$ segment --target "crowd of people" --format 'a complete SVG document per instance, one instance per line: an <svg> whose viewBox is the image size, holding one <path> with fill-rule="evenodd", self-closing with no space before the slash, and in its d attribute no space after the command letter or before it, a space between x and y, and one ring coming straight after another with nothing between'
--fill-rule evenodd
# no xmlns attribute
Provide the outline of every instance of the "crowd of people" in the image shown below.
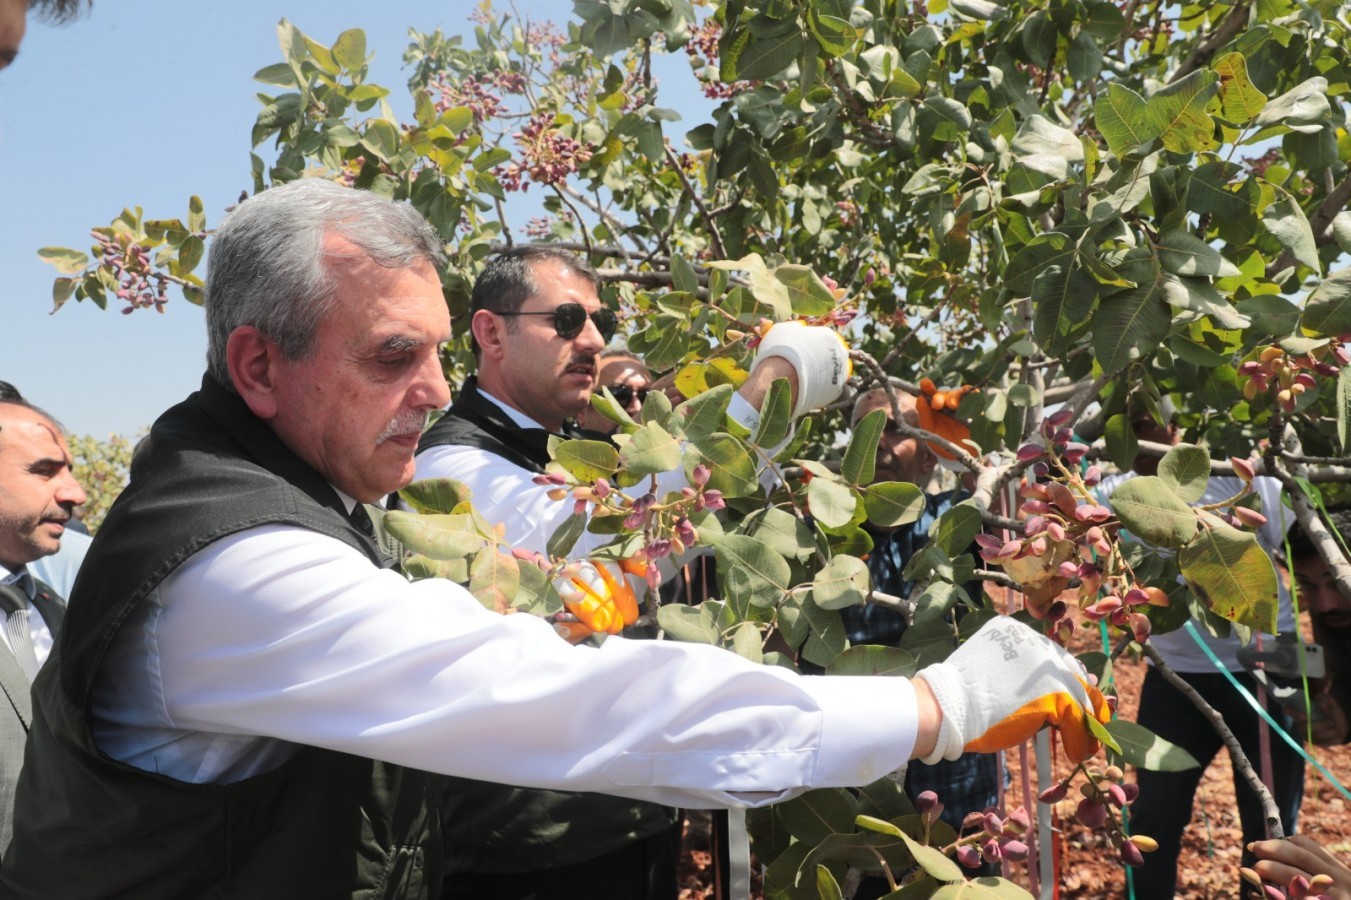
<svg viewBox="0 0 1351 900"><path fill-rule="evenodd" d="M911 790L944 784L955 820L994 803L1002 787L997 756L963 752L997 733L1009 746L1052 724L1081 755L1098 749L1088 720L1106 721L1108 705L1065 649L1004 616L913 677L824 678L756 665L716 648L627 638L573 644L540 618L494 614L456 583L406 580L380 550L368 510L417 478L451 477L471 485L475 505L514 546L539 553L571 509L538 484L552 436L605 435L614 422L592 411L591 396L603 388L634 418L654 384L641 359L608 348L618 325L586 260L550 247L524 247L495 256L478 279L469 316L478 373L450 395L438 353L452 332L438 272L445 259L437 233L408 205L310 178L245 199L223 222L212 243L206 289L208 360L201 388L158 418L132 466L130 482L91 543L68 530L83 497L60 421L0 382L0 683L12 705L0 735L0 897L327 897L674 898L679 809L765 806L815 787L856 786L908 766ZM727 416L752 431L771 384L787 382L795 418L840 398L850 373L846 346L832 329L784 322L767 334ZM1291 562L1325 647L1345 647L1351 612L1317 558L1295 550ZM1252 838L1259 873L1329 873L1351 891L1351 873L1309 841L1265 842ZM905 564L926 540L923 524L876 532L869 567L878 585L906 597ZM892 426L880 438L878 476L929 486L929 449ZM1345 655L1329 656L1331 678L1309 729L1322 742L1347 740ZM900 643L907 624L863 607L849 612L856 642ZM30 3L0 0L0 67L15 59ZM913 397L872 392L857 399L854 422L873 409L910 416ZM1020 711L1053 695L1055 716L1009 728ZM950 491L927 497L924 523L961 497ZM56 18L78 11L79 2L31 3ZM589 556L606 538L585 533L574 553ZM679 470L661 476L658 490L680 490ZM450 409L424 433L429 412Z"/></svg>

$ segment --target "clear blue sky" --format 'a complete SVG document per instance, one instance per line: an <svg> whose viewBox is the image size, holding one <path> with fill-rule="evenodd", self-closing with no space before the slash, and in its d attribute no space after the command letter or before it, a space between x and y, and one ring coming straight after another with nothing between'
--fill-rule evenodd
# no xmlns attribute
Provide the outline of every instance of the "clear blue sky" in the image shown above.
<svg viewBox="0 0 1351 900"><path fill-rule="evenodd" d="M251 183L249 133L258 110L254 72L281 59L275 25L284 16L316 40L330 44L345 28L362 27L374 56L369 79L391 88L400 115L408 109L402 56L409 29L469 32L473 1L384 0L378 4L330 0L244 0L167 4L159 0L94 0L91 13L61 28L32 21L18 61L0 74L0 283L0 375L79 434L134 434L199 384L206 346L202 311L175 296L164 315L144 311L122 316L115 300L105 312L89 303L71 303L51 316L51 284L56 272L34 254L45 244L89 249L88 227L106 224L127 205L141 204L148 218L185 217L190 195L200 195L212 225ZM565 22L572 12L568 0L515 0L522 16ZM697 122L686 119L668 130L676 143ZM534 211L511 217L518 228ZM668 96L664 105L690 110Z"/></svg>

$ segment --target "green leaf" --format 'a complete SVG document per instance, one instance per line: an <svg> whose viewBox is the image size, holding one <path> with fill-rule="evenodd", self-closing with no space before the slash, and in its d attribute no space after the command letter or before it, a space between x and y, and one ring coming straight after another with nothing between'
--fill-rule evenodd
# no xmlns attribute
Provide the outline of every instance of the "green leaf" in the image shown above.
<svg viewBox="0 0 1351 900"><path fill-rule="evenodd" d="M1070 335L1082 326L1091 314L1098 295L1097 281L1079 269L1069 270L1061 266L1053 266L1042 271L1033 282L1030 293L1034 306L1033 334L1051 355L1062 353L1068 348Z"/></svg>
<svg viewBox="0 0 1351 900"><path fill-rule="evenodd" d="M678 291L684 292L692 295L697 293L699 288L698 276L693 267L683 256L676 255L671 258L671 267L674 287Z"/></svg>
<svg viewBox="0 0 1351 900"><path fill-rule="evenodd" d="M1120 158L1158 136L1159 132L1149 123L1146 113L1146 102L1137 92L1113 82L1108 84L1105 91L1101 91L1094 106L1094 113L1096 124L1114 155Z"/></svg>
<svg viewBox="0 0 1351 900"><path fill-rule="evenodd" d="M1200 529L1194 541L1180 551L1179 560L1182 574L1188 585L1210 611L1221 617L1270 634L1276 630L1277 602L1277 580L1271 560L1258 544L1256 536L1215 520L1206 528Z"/></svg>
<svg viewBox="0 0 1351 900"><path fill-rule="evenodd" d="M677 469L682 463L681 445L671 434L654 422L649 422L638 429L619 452L619 460L625 472L633 476L644 476Z"/></svg>
<svg viewBox="0 0 1351 900"><path fill-rule="evenodd" d="M1146 101L1145 118L1148 128L1158 134L1167 150L1178 153L1187 153L1210 149L1216 146L1213 121L1206 111L1206 106L1218 90L1218 74L1208 69L1200 69L1162 88Z"/></svg>
<svg viewBox="0 0 1351 900"><path fill-rule="evenodd" d="M841 477L847 482L854 485L865 486L871 482L875 474L875 466L878 443L888 421L885 411L876 409L863 417L855 426L841 464Z"/></svg>
<svg viewBox="0 0 1351 900"><path fill-rule="evenodd" d="M1069 270L1077 251L1073 242L1067 235L1057 232L1049 232L1037 236L1026 244L1010 261L1004 270L1004 283L1009 289L1024 293L1029 292L1036 277L1053 266L1058 266L1063 270Z"/></svg>
<svg viewBox="0 0 1351 900"><path fill-rule="evenodd" d="M578 481L584 483L593 482L600 478L612 479L620 459L620 452L611 444L601 441L572 439L562 441L555 447L555 461ZM645 472L637 472L633 474L650 474Z"/></svg>
<svg viewBox="0 0 1351 900"><path fill-rule="evenodd" d="M1210 457L1206 449L1190 444L1179 444L1172 447L1164 456L1158 465L1158 476L1184 503L1192 504L1200 501L1208 483L1210 471Z"/></svg>
<svg viewBox="0 0 1351 900"><path fill-rule="evenodd" d="M970 111L958 101L943 96L930 96L922 102L919 112L920 131L933 140L942 141L960 141L965 140L971 128L973 121Z"/></svg>
<svg viewBox="0 0 1351 900"><path fill-rule="evenodd" d="M772 383L760 408L760 418L751 443L762 448L775 448L788 438L792 424L792 407L791 386L786 378L775 378Z"/></svg>
<svg viewBox="0 0 1351 900"><path fill-rule="evenodd" d="M393 124L382 119L375 119L368 123L362 136L361 145L381 161L388 161L396 155L399 149L401 140L400 135Z"/></svg>
<svg viewBox="0 0 1351 900"><path fill-rule="evenodd" d="M1128 417L1123 414L1117 414L1110 417L1105 424L1104 435L1108 455L1121 470L1129 470L1139 452L1138 442Z"/></svg>
<svg viewBox="0 0 1351 900"><path fill-rule="evenodd" d="M464 483L453 479L438 478L415 481L399 491L400 498L418 513L450 513L461 503L470 501L473 491Z"/></svg>
<svg viewBox="0 0 1351 900"><path fill-rule="evenodd" d="M1105 728L1116 740L1120 748L1121 759L1126 763L1153 771L1182 771L1199 767L1199 763L1188 751L1152 733L1146 728L1126 719L1118 718L1106 724Z"/></svg>
<svg viewBox="0 0 1351 900"><path fill-rule="evenodd" d="M259 70L253 75L254 80L264 83L286 87L296 87L297 83L294 71L289 63L282 62L270 65Z"/></svg>
<svg viewBox="0 0 1351 900"><path fill-rule="evenodd" d="M1055 24L1045 11L1038 10L1026 18L1021 34L1021 42L1030 59L1041 68L1047 68L1055 55L1059 35Z"/></svg>
<svg viewBox="0 0 1351 900"><path fill-rule="evenodd" d="M204 212L203 202L199 196L193 194L189 201L189 210L188 227L192 232L199 233L205 231L206 227L206 218Z"/></svg>
<svg viewBox="0 0 1351 900"><path fill-rule="evenodd" d="M763 663L763 647L761 634L755 623L750 621L743 621L733 630L730 648L738 655L758 665Z"/></svg>
<svg viewBox="0 0 1351 900"><path fill-rule="evenodd" d="M1182 276L1209 276L1230 277L1240 275L1238 267L1222 256L1218 250L1186 231L1172 230L1161 235L1157 244L1160 255L1160 263L1165 270Z"/></svg>
<svg viewBox="0 0 1351 900"><path fill-rule="evenodd" d="M522 561L518 568L520 583L515 606L534 615L550 616L562 611L564 607L561 599L549 576L539 566Z"/></svg>
<svg viewBox="0 0 1351 900"><path fill-rule="evenodd" d="M973 501L967 500L951 508L940 516L930 532L931 543L951 558L964 553L982 527L980 510Z"/></svg>
<svg viewBox="0 0 1351 900"><path fill-rule="evenodd" d="M1090 733L1097 739L1103 743L1106 748L1119 754L1122 749L1111 734L1102 723L1098 721L1095 717L1090 715L1085 717L1084 721L1087 726Z"/></svg>
<svg viewBox="0 0 1351 900"><path fill-rule="evenodd" d="M705 610L681 604L670 604L659 607L657 615L658 624L667 636L675 640L692 643L717 644L720 638L719 630Z"/></svg>
<svg viewBox="0 0 1351 900"><path fill-rule="evenodd" d="M926 501L923 492L918 486L908 482L878 482L861 489L869 522L879 527L890 528L916 521L924 510Z"/></svg>
<svg viewBox="0 0 1351 900"><path fill-rule="evenodd" d="M759 491L759 483L754 460L740 441L725 433L715 433L692 440L684 454L683 463L687 476L691 475L695 466L702 462L711 471L708 488L721 491L727 498L753 495Z"/></svg>
<svg viewBox="0 0 1351 900"><path fill-rule="evenodd" d="M1256 127L1264 129L1274 126L1321 129L1330 118L1331 108L1327 98L1328 80L1321 76L1313 76L1289 91L1267 102L1260 114L1256 116L1252 123ZM1253 139L1261 139L1261 132Z"/></svg>
<svg viewBox="0 0 1351 900"><path fill-rule="evenodd" d="M341 33L332 48L333 55L339 64L349 71L356 71L366 64L366 37L364 31L357 29L350 29Z"/></svg>
<svg viewBox="0 0 1351 900"><path fill-rule="evenodd" d="M685 437L690 440L725 430L726 412L735 389L729 384L722 384L711 388L687 400L680 405L677 419Z"/></svg>
<svg viewBox="0 0 1351 900"><path fill-rule="evenodd" d="M452 560L438 560L419 554L412 554L400 562L400 570L413 581L429 578L440 578L463 585L468 583L469 577L468 560L464 558Z"/></svg>
<svg viewBox="0 0 1351 900"><path fill-rule="evenodd" d="M1231 124L1238 126L1245 125L1261 112L1267 103L1266 96L1254 86L1248 76L1246 60L1240 52L1232 52L1219 59L1212 67L1220 77L1219 90L1220 116Z"/></svg>
<svg viewBox="0 0 1351 900"><path fill-rule="evenodd" d="M803 316L819 316L833 311L836 302L833 294L816 272L807 266L785 264L772 269L772 274L787 290L790 307L794 315Z"/></svg>
<svg viewBox="0 0 1351 900"><path fill-rule="evenodd" d="M1125 367L1128 363L1157 349L1167 336L1172 322L1169 310L1156 283L1149 283L1101 299L1092 321L1094 349L1098 361L1104 371L1115 372Z"/></svg>
<svg viewBox="0 0 1351 900"><path fill-rule="evenodd" d="M461 558L482 549L485 542L470 516L462 514L420 514L391 510L384 515L381 521L383 530L403 544L407 550L440 560Z"/></svg>
<svg viewBox="0 0 1351 900"><path fill-rule="evenodd" d="M785 33L770 37L759 37L751 35L737 56L731 73L727 72L726 59L722 67L724 80L730 81L745 80L768 80L779 74L795 62L805 47L805 38L801 30L796 28Z"/></svg>
<svg viewBox="0 0 1351 900"><path fill-rule="evenodd" d="M844 527L853 521L858 505L858 495L854 490L831 477L816 476L807 486L807 498L813 516L823 527L835 529Z"/></svg>
<svg viewBox="0 0 1351 900"><path fill-rule="evenodd" d="M870 579L867 564L857 557L845 555L836 555L816 574L812 589L814 602L823 609L834 610L859 605L863 602L870 588Z"/></svg>
<svg viewBox="0 0 1351 900"><path fill-rule="evenodd" d="M1351 267L1331 274L1309 295L1299 322L1300 329L1307 335L1319 337L1337 337L1351 332Z"/></svg>
<svg viewBox="0 0 1351 900"><path fill-rule="evenodd" d="M966 881L965 876L957 863L935 848L923 845L902 832L901 837L914 857L917 864L928 874L939 881L948 882Z"/></svg>
<svg viewBox="0 0 1351 900"><path fill-rule="evenodd" d="M853 832L857 810L857 800L849 791L837 788L809 790L800 796L781 804L777 807L788 830L796 839L813 844L819 843L831 835Z"/></svg>
<svg viewBox="0 0 1351 900"><path fill-rule="evenodd" d="M548 557L566 557L586 529L587 521L587 515L570 515L557 527L547 542L545 552Z"/></svg>
<svg viewBox="0 0 1351 900"><path fill-rule="evenodd" d="M1323 270L1313 233L1304 212L1291 194L1277 187L1279 198L1262 211L1261 220L1263 226L1299 262L1318 273Z"/></svg>
<svg viewBox="0 0 1351 900"><path fill-rule="evenodd" d="M817 896L822 900L843 900L843 893L837 881L826 865L818 864L816 868L816 880Z"/></svg>
<svg viewBox="0 0 1351 900"><path fill-rule="evenodd" d="M735 567L746 580L747 588L751 595L750 602L757 606L765 607L774 605L788 592L791 578L790 568L786 560L762 541L742 535L730 534L713 539L713 547L721 576Z"/></svg>
<svg viewBox="0 0 1351 900"><path fill-rule="evenodd" d="M89 267L91 260L86 253L74 249L59 247L43 247L37 251L37 255L46 262L53 265L61 274L68 275L79 274Z"/></svg>
<svg viewBox="0 0 1351 900"><path fill-rule="evenodd" d="M1160 476L1142 476L1123 482L1111 495L1111 504L1114 512L1128 530L1137 537L1151 544L1167 548L1180 548L1193 539L1197 532L1197 517L1192 508L1180 498L1170 483Z"/></svg>
<svg viewBox="0 0 1351 900"><path fill-rule="evenodd" d="M485 607L501 612L514 607L514 602L519 591L520 577L518 561L510 555L490 548L478 553L470 564L469 590Z"/></svg>
<svg viewBox="0 0 1351 900"><path fill-rule="evenodd" d="M804 560L814 554L816 546L811 530L801 518L783 509L771 507L747 517L744 533L764 542L779 555L800 560Z"/></svg>
<svg viewBox="0 0 1351 900"><path fill-rule="evenodd" d="M1033 115L1022 123L1010 147L1013 153L1019 157L1038 155L1045 155L1073 162L1083 161L1084 156L1082 146L1077 135L1073 130L1059 126L1042 115Z"/></svg>
<svg viewBox="0 0 1351 900"><path fill-rule="evenodd" d="M53 283L53 312L60 309L70 298L75 292L79 283L77 279L71 278L56 278Z"/></svg>
<svg viewBox="0 0 1351 900"><path fill-rule="evenodd" d="M913 654L899 648L873 645L861 645L852 647L836 657L826 669L826 674L833 676L888 676L911 677L918 671L918 663Z"/></svg>

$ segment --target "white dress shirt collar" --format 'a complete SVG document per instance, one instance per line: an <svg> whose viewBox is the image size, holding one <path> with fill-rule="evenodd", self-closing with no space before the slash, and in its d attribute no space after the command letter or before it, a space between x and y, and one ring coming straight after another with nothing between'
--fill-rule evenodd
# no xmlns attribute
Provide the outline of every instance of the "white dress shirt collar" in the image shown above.
<svg viewBox="0 0 1351 900"><path fill-rule="evenodd" d="M511 407L485 390L479 387L479 394L493 403L501 409L518 427L543 429L542 425L524 413Z"/></svg>

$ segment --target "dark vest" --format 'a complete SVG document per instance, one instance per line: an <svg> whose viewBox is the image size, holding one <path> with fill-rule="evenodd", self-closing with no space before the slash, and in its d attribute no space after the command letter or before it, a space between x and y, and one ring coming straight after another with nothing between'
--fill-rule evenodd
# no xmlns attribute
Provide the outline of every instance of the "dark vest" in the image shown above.
<svg viewBox="0 0 1351 900"><path fill-rule="evenodd" d="M217 539L263 524L304 527L344 542L380 565L379 551L347 518L339 497L321 476L286 448L267 425L207 377L201 390L164 414L152 428L150 456L133 471L132 483L113 506L86 558L54 653L34 684L34 719L16 802L16 834L0 871L0 897L72 899L121 896L183 900L187 898L429 898L439 891L441 857L438 800L443 778L365 758L311 747L275 770L232 784L190 784L118 763L98 752L89 727L90 697L108 646L137 605L181 563Z"/></svg>
<svg viewBox="0 0 1351 900"><path fill-rule="evenodd" d="M657 833L673 824L673 810L654 804L599 794L516 788L499 784L452 778L444 800L443 822L446 838L447 872L503 873L545 870L590 860ZM418 451L442 445L470 446L493 453L528 471L542 472L549 459L547 444L551 433L543 429L522 429L478 390L475 377L468 378L450 410L423 435ZM572 430L561 436L608 440L604 434Z"/></svg>

